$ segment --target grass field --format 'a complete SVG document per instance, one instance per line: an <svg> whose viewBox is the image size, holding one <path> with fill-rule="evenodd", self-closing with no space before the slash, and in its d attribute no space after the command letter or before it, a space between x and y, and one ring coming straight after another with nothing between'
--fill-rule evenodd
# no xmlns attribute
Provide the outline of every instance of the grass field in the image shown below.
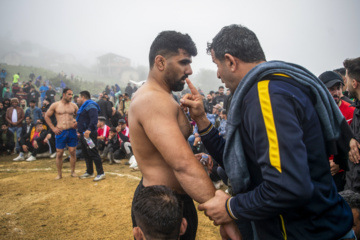
<svg viewBox="0 0 360 240"><path fill-rule="evenodd" d="M89 179L71 178L70 173L70 163L64 163L63 170L63 180L54 180L56 173L55 160L46 158L31 162L12 162L17 155L0 156L0 239L133 239L130 212L133 193L141 177L141 172L133 172L123 164L108 165L105 161L104 166L106 179L96 183ZM198 212L199 222L197 239L220 239L219 228L214 226L203 213ZM85 161L78 161L76 167L78 176L85 171Z"/></svg>

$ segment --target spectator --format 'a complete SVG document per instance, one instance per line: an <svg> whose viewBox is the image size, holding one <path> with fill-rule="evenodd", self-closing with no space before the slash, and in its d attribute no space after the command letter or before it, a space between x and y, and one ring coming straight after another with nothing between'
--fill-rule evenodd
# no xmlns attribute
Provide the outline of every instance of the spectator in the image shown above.
<svg viewBox="0 0 360 240"><path fill-rule="evenodd" d="M223 137L225 140L226 138L226 131L227 117L227 113L225 109L223 109L220 114L220 125L218 129L219 131L219 135Z"/></svg>
<svg viewBox="0 0 360 240"><path fill-rule="evenodd" d="M49 99L50 103L54 103L55 101L56 92L52 87L52 85L47 86L49 87L49 90L46 91L46 98Z"/></svg>
<svg viewBox="0 0 360 240"><path fill-rule="evenodd" d="M354 96L355 100L354 104L356 108L355 108L352 122L350 126L355 136L355 139L352 139L350 144L355 146L349 154L350 161L349 162L349 170L346 174L346 179L345 190L351 190L355 192L360 193L360 165L358 164L359 160L355 158L356 154L359 154L360 130L360 57L358 58L350 59L346 59L343 63L346 70L346 81L348 85L348 89L350 96Z"/></svg>
<svg viewBox="0 0 360 240"><path fill-rule="evenodd" d="M117 131L120 144L121 148L120 147L121 152L125 153L126 155L126 159L128 159L129 160L133 155L131 147L129 131L129 129L126 124L126 122L124 119L120 119L117 127L116 130ZM128 165L128 162L125 164Z"/></svg>
<svg viewBox="0 0 360 240"><path fill-rule="evenodd" d="M32 71L29 75L29 78L32 82L34 80L35 76L35 75Z"/></svg>
<svg viewBox="0 0 360 240"><path fill-rule="evenodd" d="M28 108L27 105L27 101L25 99L21 99L20 102L20 107L23 109L24 113L25 113Z"/></svg>
<svg viewBox="0 0 360 240"><path fill-rule="evenodd" d="M20 73L15 73L13 76L13 83L18 83L20 77Z"/></svg>
<svg viewBox="0 0 360 240"><path fill-rule="evenodd" d="M46 85L45 81L42 86L41 86L39 90L40 91L40 95L41 107L46 96L46 93L49 89L50 88Z"/></svg>
<svg viewBox="0 0 360 240"><path fill-rule="evenodd" d="M5 98L3 101L3 106L5 111L7 111L7 110L10 106L10 99L9 98Z"/></svg>
<svg viewBox="0 0 360 240"><path fill-rule="evenodd" d="M7 123L6 119L5 121L6 109L5 111L4 106L2 102L0 102L0 127L3 123Z"/></svg>
<svg viewBox="0 0 360 240"><path fill-rule="evenodd" d="M123 116L127 118L129 109L130 107L131 100L129 95L126 92L124 95L124 101L123 99L124 105L124 114Z"/></svg>
<svg viewBox="0 0 360 240"><path fill-rule="evenodd" d="M35 126L36 125L32 124L32 120L29 116L25 118L25 124L23 124L22 129L20 136L20 137L17 138L17 141L21 147L26 141L26 137L31 133L31 131ZM15 161L25 160L25 158L24 153L20 152L19 156L12 160ZM19 149L21 150L21 148ZM30 157L29 155L28 157Z"/></svg>
<svg viewBox="0 0 360 240"><path fill-rule="evenodd" d="M7 71L4 69L2 69L0 73L0 84L1 84L5 83L7 74Z"/></svg>
<svg viewBox="0 0 360 240"><path fill-rule="evenodd" d="M111 124L111 127L117 127L119 119L123 118L123 116L113 107L112 106L112 111L111 122L110 120Z"/></svg>
<svg viewBox="0 0 360 240"><path fill-rule="evenodd" d="M215 97L214 101L214 105L219 104L220 104L222 108L225 108L227 104L227 95L224 94L224 88L223 86L219 86L218 91L219 95Z"/></svg>
<svg viewBox="0 0 360 240"><path fill-rule="evenodd" d="M12 95L15 97L18 92L19 92L20 88L18 83L14 83L12 86Z"/></svg>
<svg viewBox="0 0 360 240"><path fill-rule="evenodd" d="M132 88L130 83L128 83L127 87L125 89L125 94L127 94L127 95L131 100L131 97L133 93L133 88Z"/></svg>
<svg viewBox="0 0 360 240"><path fill-rule="evenodd" d="M353 223L353 230L355 235L357 239L360 239L360 194L352 191L350 190L346 190L338 193L345 199L345 200L349 205L352 211L354 225Z"/></svg>
<svg viewBox="0 0 360 240"><path fill-rule="evenodd" d="M124 117L124 110L125 106L123 96L124 95L120 94L118 96L118 104L116 106L117 109L120 114Z"/></svg>
<svg viewBox="0 0 360 240"><path fill-rule="evenodd" d="M137 88L136 84L133 84L133 93L135 93L136 92L138 88Z"/></svg>
<svg viewBox="0 0 360 240"><path fill-rule="evenodd" d="M319 78L325 85L328 89L334 100L339 107L340 110L349 125L351 124L353 117L355 108L351 106L348 102L341 100L342 90L342 77L338 74L332 71L326 71L319 76ZM346 171L348 171L348 156L344 159L335 159L333 155L329 157L330 165L330 169L338 191L339 192L344 190L345 180ZM345 163L341 166L338 164Z"/></svg>
<svg viewBox="0 0 360 240"><path fill-rule="evenodd" d="M30 105L31 100L35 101L35 105L38 106L38 104L40 96L39 92L36 89L35 91L35 87L31 86L33 87L30 87L30 92L28 93L27 100Z"/></svg>
<svg viewBox="0 0 360 240"><path fill-rule="evenodd" d="M4 88L5 92L4 91L3 96L4 100L6 98L12 98L13 96L12 91L11 93L10 86L9 88L8 86Z"/></svg>
<svg viewBox="0 0 360 240"><path fill-rule="evenodd" d="M108 157L110 165L116 162L114 156L119 154L118 152L120 149L120 144L119 140L117 136L116 128L115 127L111 127L109 131L108 144L107 150L105 152L104 150L104 155L106 155Z"/></svg>
<svg viewBox="0 0 360 240"><path fill-rule="evenodd" d="M2 154L7 153L5 154L10 155L14 149L15 145L14 141L14 137L13 133L9 130L9 127L7 123L2 123L1 127L0 136L0 153Z"/></svg>
<svg viewBox="0 0 360 240"><path fill-rule="evenodd" d="M25 114L25 118L30 116L33 122L31 123L36 124L37 122L37 121L42 119L42 113L41 109L36 106L35 104L35 100L30 100L29 108L26 110Z"/></svg>
<svg viewBox="0 0 360 240"><path fill-rule="evenodd" d="M28 93L24 92L23 88L20 87L19 91L16 93L15 97L19 99L19 101L23 100L27 100Z"/></svg>
<svg viewBox="0 0 360 240"><path fill-rule="evenodd" d="M208 95L207 93L206 100L204 100L204 105L206 113L212 114L213 110L213 100L211 94L209 93Z"/></svg>
<svg viewBox="0 0 360 240"><path fill-rule="evenodd" d="M97 129L97 142L99 154L102 155L102 154L104 150L107 145L107 141L108 141L110 127L105 123L105 119L103 116L99 116L98 118Z"/></svg>
<svg viewBox="0 0 360 240"><path fill-rule="evenodd" d="M100 111L99 116L101 116L105 118L105 123L108 125L110 125L110 120L112 113L111 105L107 98L108 95L103 93L101 99L97 102L100 108Z"/></svg>
<svg viewBox="0 0 360 240"><path fill-rule="evenodd" d="M133 229L134 238L137 240L146 239L159 239L178 240L180 236L185 233L187 226L187 222L183 215L183 200L174 192L169 187L157 185L152 185L154 186L145 187L138 191L137 195L133 201L133 210L135 219L138 226Z"/></svg>
<svg viewBox="0 0 360 240"><path fill-rule="evenodd" d="M12 98L11 101L11 107L8 108L6 114L6 120L8 123L10 127L9 126L9 130L15 134L16 134L16 138L19 138L21 134L22 127L23 121L25 117L23 116L25 115L23 109L18 106L19 102L17 98ZM16 150L17 152L20 151L20 147L18 143L16 143Z"/></svg>

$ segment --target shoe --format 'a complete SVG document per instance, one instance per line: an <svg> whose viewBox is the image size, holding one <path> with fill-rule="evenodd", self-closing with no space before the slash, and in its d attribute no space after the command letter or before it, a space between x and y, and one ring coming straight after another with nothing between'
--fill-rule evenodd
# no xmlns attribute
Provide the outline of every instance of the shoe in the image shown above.
<svg viewBox="0 0 360 240"><path fill-rule="evenodd" d="M105 174L100 174L102 175L97 175L94 179L93 181L99 181L105 179Z"/></svg>
<svg viewBox="0 0 360 240"><path fill-rule="evenodd" d="M130 168L132 168L133 169L138 167L138 165L136 161L132 163L129 167Z"/></svg>
<svg viewBox="0 0 360 240"><path fill-rule="evenodd" d="M20 154L19 156L13 159L13 161L24 161L25 159L24 155L22 155Z"/></svg>
<svg viewBox="0 0 360 240"><path fill-rule="evenodd" d="M65 158L67 156L65 152L64 151L63 155Z"/></svg>
<svg viewBox="0 0 360 240"><path fill-rule="evenodd" d="M81 179L91 178L94 177L94 174L90 174L86 172L87 173L85 173L82 175L78 177Z"/></svg>
<svg viewBox="0 0 360 240"><path fill-rule="evenodd" d="M50 157L52 159L56 157L56 152L55 152L51 154Z"/></svg>
<svg viewBox="0 0 360 240"><path fill-rule="evenodd" d="M31 155L31 152L28 152L27 157L28 159Z"/></svg>
<svg viewBox="0 0 360 240"><path fill-rule="evenodd" d="M49 157L50 156L50 152L47 152L43 153L37 154L37 157Z"/></svg>
<svg viewBox="0 0 360 240"><path fill-rule="evenodd" d="M30 157L25 160L29 162L37 160L36 157L35 158L32 154Z"/></svg>
<svg viewBox="0 0 360 240"><path fill-rule="evenodd" d="M114 159L114 162L118 164L121 164L121 160L119 159Z"/></svg>

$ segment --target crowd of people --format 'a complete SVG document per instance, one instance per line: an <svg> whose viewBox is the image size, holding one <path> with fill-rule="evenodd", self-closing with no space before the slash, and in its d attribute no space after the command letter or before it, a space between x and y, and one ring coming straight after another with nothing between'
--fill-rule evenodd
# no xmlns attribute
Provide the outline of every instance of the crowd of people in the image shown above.
<svg viewBox="0 0 360 240"><path fill-rule="evenodd" d="M198 225L197 214L193 200L199 203L198 209L204 212L219 227L223 239L360 239L359 207L360 197L359 153L360 141L360 58L346 59L342 68L331 70L316 76L301 66L280 61L267 61L255 33L242 25L230 25L225 27L214 37L207 50L217 68L217 75L225 84L205 95L201 90L196 88L187 77L192 74L191 59L197 55L197 48L189 35L173 31L164 31L157 36L151 46L149 55L150 69L147 81L140 87L128 85L122 94L119 85L108 87L95 100L87 90L74 96L73 91L65 87L58 102L47 93L52 90L45 82L38 90L29 82L18 88L19 74L13 77L12 91L5 80L2 84L4 101L0 103L1 139L1 151L11 155L14 151L20 153L13 161L34 161L42 153L56 158L58 173L57 179L61 179L64 149L68 148L71 167L71 176L75 177L75 161L83 158L86 162L86 171L79 179L92 178L96 181L105 179L103 164L106 159L111 164L124 162L141 171L142 178L134 194L132 212L134 235L136 239L156 238L171 239L195 239ZM226 191L218 190L223 183L228 187ZM184 90L185 82L189 87Z"/></svg>

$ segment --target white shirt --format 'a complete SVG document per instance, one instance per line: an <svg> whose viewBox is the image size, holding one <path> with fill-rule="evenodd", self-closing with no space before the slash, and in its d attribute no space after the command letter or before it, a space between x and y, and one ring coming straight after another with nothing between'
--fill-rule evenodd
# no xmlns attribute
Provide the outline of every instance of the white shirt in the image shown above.
<svg viewBox="0 0 360 240"><path fill-rule="evenodd" d="M12 122L15 123L18 121L17 111L15 107L13 110L12 117Z"/></svg>

